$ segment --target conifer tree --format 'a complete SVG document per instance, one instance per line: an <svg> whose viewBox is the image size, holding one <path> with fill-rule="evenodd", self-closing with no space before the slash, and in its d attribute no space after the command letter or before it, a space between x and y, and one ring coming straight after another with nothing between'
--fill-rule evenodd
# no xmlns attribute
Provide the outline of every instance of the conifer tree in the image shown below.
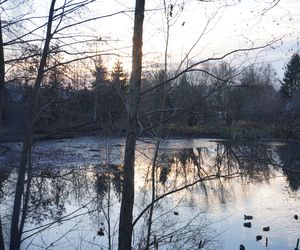
<svg viewBox="0 0 300 250"><path fill-rule="evenodd" d="M123 68L122 63L118 60L117 60L112 70L111 75L111 88L112 86L111 93L112 103L113 103L112 107L113 117L112 115L113 120L117 120L120 119L125 110L126 99L127 85L127 79L128 77L126 73Z"/></svg>
<svg viewBox="0 0 300 250"><path fill-rule="evenodd" d="M111 73L111 81L114 87L118 88L116 89L123 92L125 90L128 76L127 75L123 68L122 64L119 59L115 63L115 64Z"/></svg>
<svg viewBox="0 0 300 250"><path fill-rule="evenodd" d="M95 78L95 80L92 84L94 89L94 102L93 121L96 122L100 117L100 120L106 119L103 116L103 111L107 102L108 93L106 93L108 88L108 74L106 66L105 66L101 57L97 57L94 62L95 64L95 70L92 70L92 73Z"/></svg>
<svg viewBox="0 0 300 250"><path fill-rule="evenodd" d="M283 80L281 88L281 93L283 98L287 98L292 97L295 91L299 89L300 85L300 57L298 53L297 53L292 56L292 57L289 63L287 64L286 69Z"/></svg>

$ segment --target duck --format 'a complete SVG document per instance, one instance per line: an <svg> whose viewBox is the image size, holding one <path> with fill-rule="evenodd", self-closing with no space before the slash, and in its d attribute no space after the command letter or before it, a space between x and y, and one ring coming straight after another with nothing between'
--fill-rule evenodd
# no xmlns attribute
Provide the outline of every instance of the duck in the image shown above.
<svg viewBox="0 0 300 250"><path fill-rule="evenodd" d="M267 227L263 227L263 231L270 231L270 227L268 225Z"/></svg>
<svg viewBox="0 0 300 250"><path fill-rule="evenodd" d="M244 215L244 220L252 220L253 218L253 216L249 215Z"/></svg>
<svg viewBox="0 0 300 250"><path fill-rule="evenodd" d="M240 248L238 249L242 250L245 250L245 246L241 244L240 243Z"/></svg>
<svg viewBox="0 0 300 250"><path fill-rule="evenodd" d="M298 215L294 215L294 219L297 220L298 220Z"/></svg>
<svg viewBox="0 0 300 250"><path fill-rule="evenodd" d="M258 241L262 239L262 236L261 235L257 235L256 237L256 241Z"/></svg>
<svg viewBox="0 0 300 250"><path fill-rule="evenodd" d="M104 236L104 231L101 227L97 233L98 236Z"/></svg>
<svg viewBox="0 0 300 250"><path fill-rule="evenodd" d="M251 227L251 222L246 222L245 224L244 222L244 227L252 228Z"/></svg>

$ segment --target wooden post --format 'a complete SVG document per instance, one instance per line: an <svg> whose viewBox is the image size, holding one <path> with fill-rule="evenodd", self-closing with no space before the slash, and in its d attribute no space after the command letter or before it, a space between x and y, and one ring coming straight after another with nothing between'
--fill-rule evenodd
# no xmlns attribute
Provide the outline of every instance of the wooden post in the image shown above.
<svg viewBox="0 0 300 250"><path fill-rule="evenodd" d="M268 238L266 236L266 247L268 247Z"/></svg>

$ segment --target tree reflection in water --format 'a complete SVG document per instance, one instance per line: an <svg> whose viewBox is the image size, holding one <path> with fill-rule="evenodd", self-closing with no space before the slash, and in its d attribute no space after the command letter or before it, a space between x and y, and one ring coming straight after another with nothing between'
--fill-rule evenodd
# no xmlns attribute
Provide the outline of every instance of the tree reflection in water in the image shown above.
<svg viewBox="0 0 300 250"><path fill-rule="evenodd" d="M277 152L283 171L287 177L289 183L289 187L290 187L292 191L296 191L299 189L300 183L300 147L299 143L289 143L291 144L282 145L278 147Z"/></svg>
<svg viewBox="0 0 300 250"><path fill-rule="evenodd" d="M158 167L159 180L162 186L170 185L172 184L174 188L193 181L202 176L209 175L216 175L217 178L209 182L203 182L199 184L203 192L207 197L209 189L220 195L219 201L223 203L226 202L226 194L230 194L230 183L232 174L237 179L236 173L240 173L238 177L241 182L245 184L253 182L267 182L276 175L277 171L282 171L286 176L292 190L297 191L300 183L300 155L298 154L300 147L298 143L288 144L273 145L261 142L243 143L239 142L225 141L219 143L211 149L205 147L201 148L186 148L166 153L161 155L161 162ZM230 178L218 178L222 176L227 176Z"/></svg>
<svg viewBox="0 0 300 250"><path fill-rule="evenodd" d="M238 183L244 185L255 182L267 182L279 172L286 174L291 191L298 191L300 183L300 165L299 144L295 143L276 145L270 145L266 143L236 143L228 141L223 141L207 147L161 149L156 164L156 197L185 186L207 176L213 177L182 190L169 195L155 203L151 237L152 247L158 243L160 247L167 246L176 249L193 249L205 246L207 250L220 248L219 235L208 225L212 222L205 218L205 208L208 208L213 196L219 203L224 204L229 200L234 199L234 186ZM86 165L65 169L61 168L45 167L34 170L31 188L31 192L25 231L23 237L27 245L45 247L49 246L71 248L72 244L66 245L64 241L70 233L77 234L71 238L88 248L92 246L109 246L114 249L117 243L117 227L122 179L123 165L107 163L95 165ZM151 180L149 175L152 153L150 149L147 157L139 154L136 174L138 182L143 183L138 190L136 201L135 218L150 203ZM0 169L0 193L1 207L9 208L11 204L10 198L14 186L15 170L11 169ZM136 222L134 229L134 243L137 249L144 249L148 224L147 210L142 219ZM46 239L34 241L36 236L56 229L59 224L61 230L66 230L62 236L55 235ZM0 213L6 233L8 228L7 208L5 213Z"/></svg>
<svg viewBox="0 0 300 250"><path fill-rule="evenodd" d="M11 174L12 170L11 168L1 168L0 171L0 202L7 194L8 188L6 187L8 184L9 180L8 180Z"/></svg>

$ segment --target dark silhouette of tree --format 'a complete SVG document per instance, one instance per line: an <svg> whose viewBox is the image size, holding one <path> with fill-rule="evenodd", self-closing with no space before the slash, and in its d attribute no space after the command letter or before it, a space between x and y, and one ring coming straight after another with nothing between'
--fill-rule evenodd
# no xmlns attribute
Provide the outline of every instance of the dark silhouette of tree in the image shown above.
<svg viewBox="0 0 300 250"><path fill-rule="evenodd" d="M288 98L292 97L295 91L299 89L300 85L300 57L298 53L297 53L292 56L292 57L289 63L287 64L286 69L283 80L283 82L281 82L281 91L280 89L283 98Z"/></svg>
<svg viewBox="0 0 300 250"><path fill-rule="evenodd" d="M128 86L127 84L128 76L124 70L122 64L120 60L117 60L114 66L110 75L111 79L110 78L111 92L111 102L112 106L111 110L112 114L112 121L120 121L120 118L125 115L127 99L127 92Z"/></svg>
<svg viewBox="0 0 300 250"><path fill-rule="evenodd" d="M16 186L16 190L14 200L14 204L12 218L11 222L10 247L11 250L16 250L20 249L21 243L22 234L26 216L27 205L28 203L30 186L31 178L31 154L34 126L38 104L40 87L44 76L44 69L46 65L50 43L53 36L52 30L52 26L53 18L55 10L55 0L52 0L49 10L47 29L44 47L39 65L37 76L34 84L31 102L31 117L29 118L29 122L26 133L26 136L23 144L19 170L18 175ZM28 177L27 182L25 188L25 181L26 173ZM24 198L23 210L21 213L23 199ZM24 191L27 193L23 197Z"/></svg>
<svg viewBox="0 0 300 250"><path fill-rule="evenodd" d="M145 4L145 0L136 0L134 24L133 44L132 51L132 69L129 88L128 122L124 161L124 179L122 193L119 228L119 237L118 250L126 250L131 249L132 235L133 226L132 224L133 216L134 194L135 191L134 186L134 175L135 157L136 141L138 136L137 132L138 124L137 118L139 106L142 70L142 56L143 32L143 28Z"/></svg>
<svg viewBox="0 0 300 250"><path fill-rule="evenodd" d="M107 91L108 75L108 71L106 67L103 62L102 58L101 57L97 57L94 61L95 65L95 69L92 72L93 76L95 77L95 81L93 82L94 98L94 100L93 121L95 122L99 120L105 120L105 115L104 106L106 103L107 96L106 89Z"/></svg>
<svg viewBox="0 0 300 250"><path fill-rule="evenodd" d="M24 37L24 33L28 31L23 24L29 22L30 4L28 0L23 0L9 1L5 0L0 2L1 7L0 28L0 127L1 127L3 119L4 112L7 107L5 105L5 99L8 91L5 91L9 76L10 71L14 64L8 64L8 58L14 58L15 62L19 61L22 54L17 52L23 49L21 48L26 48L26 40L21 38Z"/></svg>
<svg viewBox="0 0 300 250"><path fill-rule="evenodd" d="M277 148L277 154L279 155L282 166L282 169L284 173L287 177L291 190L296 191L299 189L300 185L300 156L298 152L299 152L300 147L299 143L293 143L289 144L283 145Z"/></svg>
<svg viewBox="0 0 300 250"><path fill-rule="evenodd" d="M0 127L1 129L2 119L4 100L4 96L5 78L5 71L4 54L3 40L2 31L2 24L1 15L0 18Z"/></svg>
<svg viewBox="0 0 300 250"><path fill-rule="evenodd" d="M40 129L47 131L50 124L50 131L54 126L58 129L63 127L64 123L64 118L66 115L65 103L65 99L66 89L64 85L68 74L68 69L65 64L55 67L48 71L44 78L40 93L39 110L43 110L38 118L36 126ZM56 45L50 49L54 53L47 59L47 66L50 67L56 64L61 62L63 59L60 53L55 51L59 50L59 45Z"/></svg>
<svg viewBox="0 0 300 250"><path fill-rule="evenodd" d="M128 76L124 70L122 64L120 60L117 60L114 65L111 74L111 82L114 87L120 92L121 92L123 95L125 91L127 86L127 82Z"/></svg>

